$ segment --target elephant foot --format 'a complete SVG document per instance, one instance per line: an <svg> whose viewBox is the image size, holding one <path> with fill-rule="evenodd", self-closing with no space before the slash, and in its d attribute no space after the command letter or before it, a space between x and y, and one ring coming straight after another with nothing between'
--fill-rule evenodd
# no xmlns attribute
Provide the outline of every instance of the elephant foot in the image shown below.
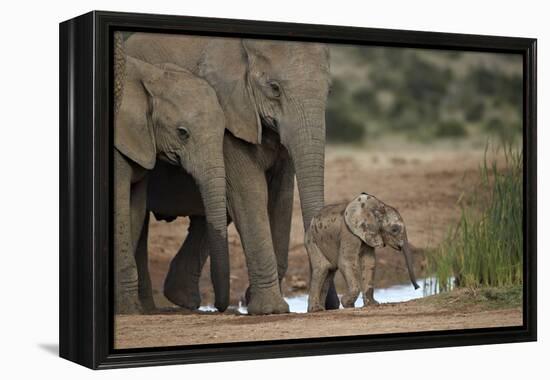
<svg viewBox="0 0 550 380"><path fill-rule="evenodd" d="M318 312L323 311L325 311L325 307L324 307L319 303L315 303L313 304L308 304L308 313Z"/></svg>
<svg viewBox="0 0 550 380"><path fill-rule="evenodd" d="M363 298L364 307L368 306L379 305L379 302L374 299L374 290L375 289L372 288L368 289Z"/></svg>
<svg viewBox="0 0 550 380"><path fill-rule="evenodd" d="M156 312L157 309L153 299L152 297L148 297L146 298L142 298L141 301L141 306L144 313L148 313L148 314Z"/></svg>
<svg viewBox="0 0 550 380"><path fill-rule="evenodd" d="M133 296L129 296L128 294L117 295L116 308L116 314L143 314L144 312L143 308L140 301L138 299L137 295Z"/></svg>
<svg viewBox="0 0 550 380"><path fill-rule="evenodd" d="M288 313L289 311L289 307L287 303L281 295L278 284L269 288L252 288L250 292L250 299L248 305L248 314L253 315L273 314Z"/></svg>
<svg viewBox="0 0 550 380"><path fill-rule="evenodd" d="M348 295L344 295L342 298L341 302L343 307L346 308L351 308L355 307L355 302L357 298L358 297L353 297Z"/></svg>
<svg viewBox="0 0 550 380"><path fill-rule="evenodd" d="M167 299L171 302L181 307L192 310L198 309L200 307L201 299L200 292L198 286L198 284L194 285L184 284L174 284L167 279L165 283L164 290L164 294Z"/></svg>
<svg viewBox="0 0 550 380"><path fill-rule="evenodd" d="M156 311L156 307L154 301L151 289L149 287L141 286L139 288L138 295L139 293L139 298L142 308L145 313L152 313Z"/></svg>
<svg viewBox="0 0 550 380"><path fill-rule="evenodd" d="M379 304L379 302L375 300L364 300L363 304L363 308L369 307L372 306L378 306Z"/></svg>

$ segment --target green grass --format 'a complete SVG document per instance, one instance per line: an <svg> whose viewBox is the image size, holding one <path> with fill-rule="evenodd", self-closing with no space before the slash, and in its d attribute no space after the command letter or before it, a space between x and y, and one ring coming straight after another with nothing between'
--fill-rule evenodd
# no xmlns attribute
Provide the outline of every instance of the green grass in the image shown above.
<svg viewBox="0 0 550 380"><path fill-rule="evenodd" d="M499 168L496 161L488 163L486 154L480 170L480 184L473 193L470 201L466 203L462 196L460 200L462 210L459 222L449 233L441 245L427 253L428 269L436 276L440 290L448 290L450 286L448 278L455 277L455 287L464 287L475 288L485 286L497 287L522 285L523 262L522 249L523 245L522 222L523 211L522 204L523 195L522 176L522 154L510 147L504 149L504 166Z"/></svg>

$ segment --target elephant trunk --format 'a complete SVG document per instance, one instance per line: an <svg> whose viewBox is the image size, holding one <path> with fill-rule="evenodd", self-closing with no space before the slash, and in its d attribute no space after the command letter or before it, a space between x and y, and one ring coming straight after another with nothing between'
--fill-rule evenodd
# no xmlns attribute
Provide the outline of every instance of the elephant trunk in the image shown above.
<svg viewBox="0 0 550 380"><path fill-rule="evenodd" d="M402 249L405 259L407 268L411 282L416 290L420 286L417 284L413 266L412 255L408 241L407 240L402 248Z"/></svg>
<svg viewBox="0 0 550 380"><path fill-rule="evenodd" d="M204 206L207 225L207 233L211 265L211 278L215 294L215 307L220 311L225 311L229 304L229 264L227 234L226 188L225 171L222 163L220 166L213 168L202 173L198 178L203 177L205 180L197 180Z"/></svg>
<svg viewBox="0 0 550 380"><path fill-rule="evenodd" d="M325 131L324 108L319 106L319 109L313 112L315 118L303 118L308 121L306 125L296 125L296 133L292 137L288 146L290 154L292 158L296 175L301 205L304 229L307 230L312 219L321 209L324 205L324 181L325 141Z"/></svg>

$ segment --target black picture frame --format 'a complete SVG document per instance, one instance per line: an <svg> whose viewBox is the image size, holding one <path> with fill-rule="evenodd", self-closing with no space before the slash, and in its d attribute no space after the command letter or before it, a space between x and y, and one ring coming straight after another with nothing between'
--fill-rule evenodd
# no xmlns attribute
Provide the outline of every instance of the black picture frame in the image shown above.
<svg viewBox="0 0 550 380"><path fill-rule="evenodd" d="M94 11L60 23L60 318L60 356L93 369L190 363L408 349L535 341L537 336L536 240L536 95L536 39L348 27L240 20ZM138 31L311 41L368 45L514 53L523 55L523 106L524 214L523 218L524 258L523 326L514 327L407 333L361 336L218 344L212 345L113 350L112 263L111 257L112 195L112 66L113 35L114 31Z"/></svg>

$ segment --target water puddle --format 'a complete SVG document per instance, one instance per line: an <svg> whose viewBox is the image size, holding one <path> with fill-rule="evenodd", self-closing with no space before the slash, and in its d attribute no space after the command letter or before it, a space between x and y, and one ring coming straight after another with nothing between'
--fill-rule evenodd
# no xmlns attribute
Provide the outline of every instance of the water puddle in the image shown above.
<svg viewBox="0 0 550 380"><path fill-rule="evenodd" d="M386 288L375 289L374 294L374 298L380 303L390 303L403 302L439 293L439 287L436 279L432 277L428 277L417 281L421 288L415 290L413 286L409 283L396 285ZM296 313L307 313L308 294L303 294L291 297L284 297L289 305L290 311ZM199 311L210 312L217 311L212 305L208 305L199 307ZM247 307L240 304L235 310L242 314L247 314ZM355 303L355 307L362 307L364 303L360 295ZM452 289L453 279L452 278L447 281Z"/></svg>

